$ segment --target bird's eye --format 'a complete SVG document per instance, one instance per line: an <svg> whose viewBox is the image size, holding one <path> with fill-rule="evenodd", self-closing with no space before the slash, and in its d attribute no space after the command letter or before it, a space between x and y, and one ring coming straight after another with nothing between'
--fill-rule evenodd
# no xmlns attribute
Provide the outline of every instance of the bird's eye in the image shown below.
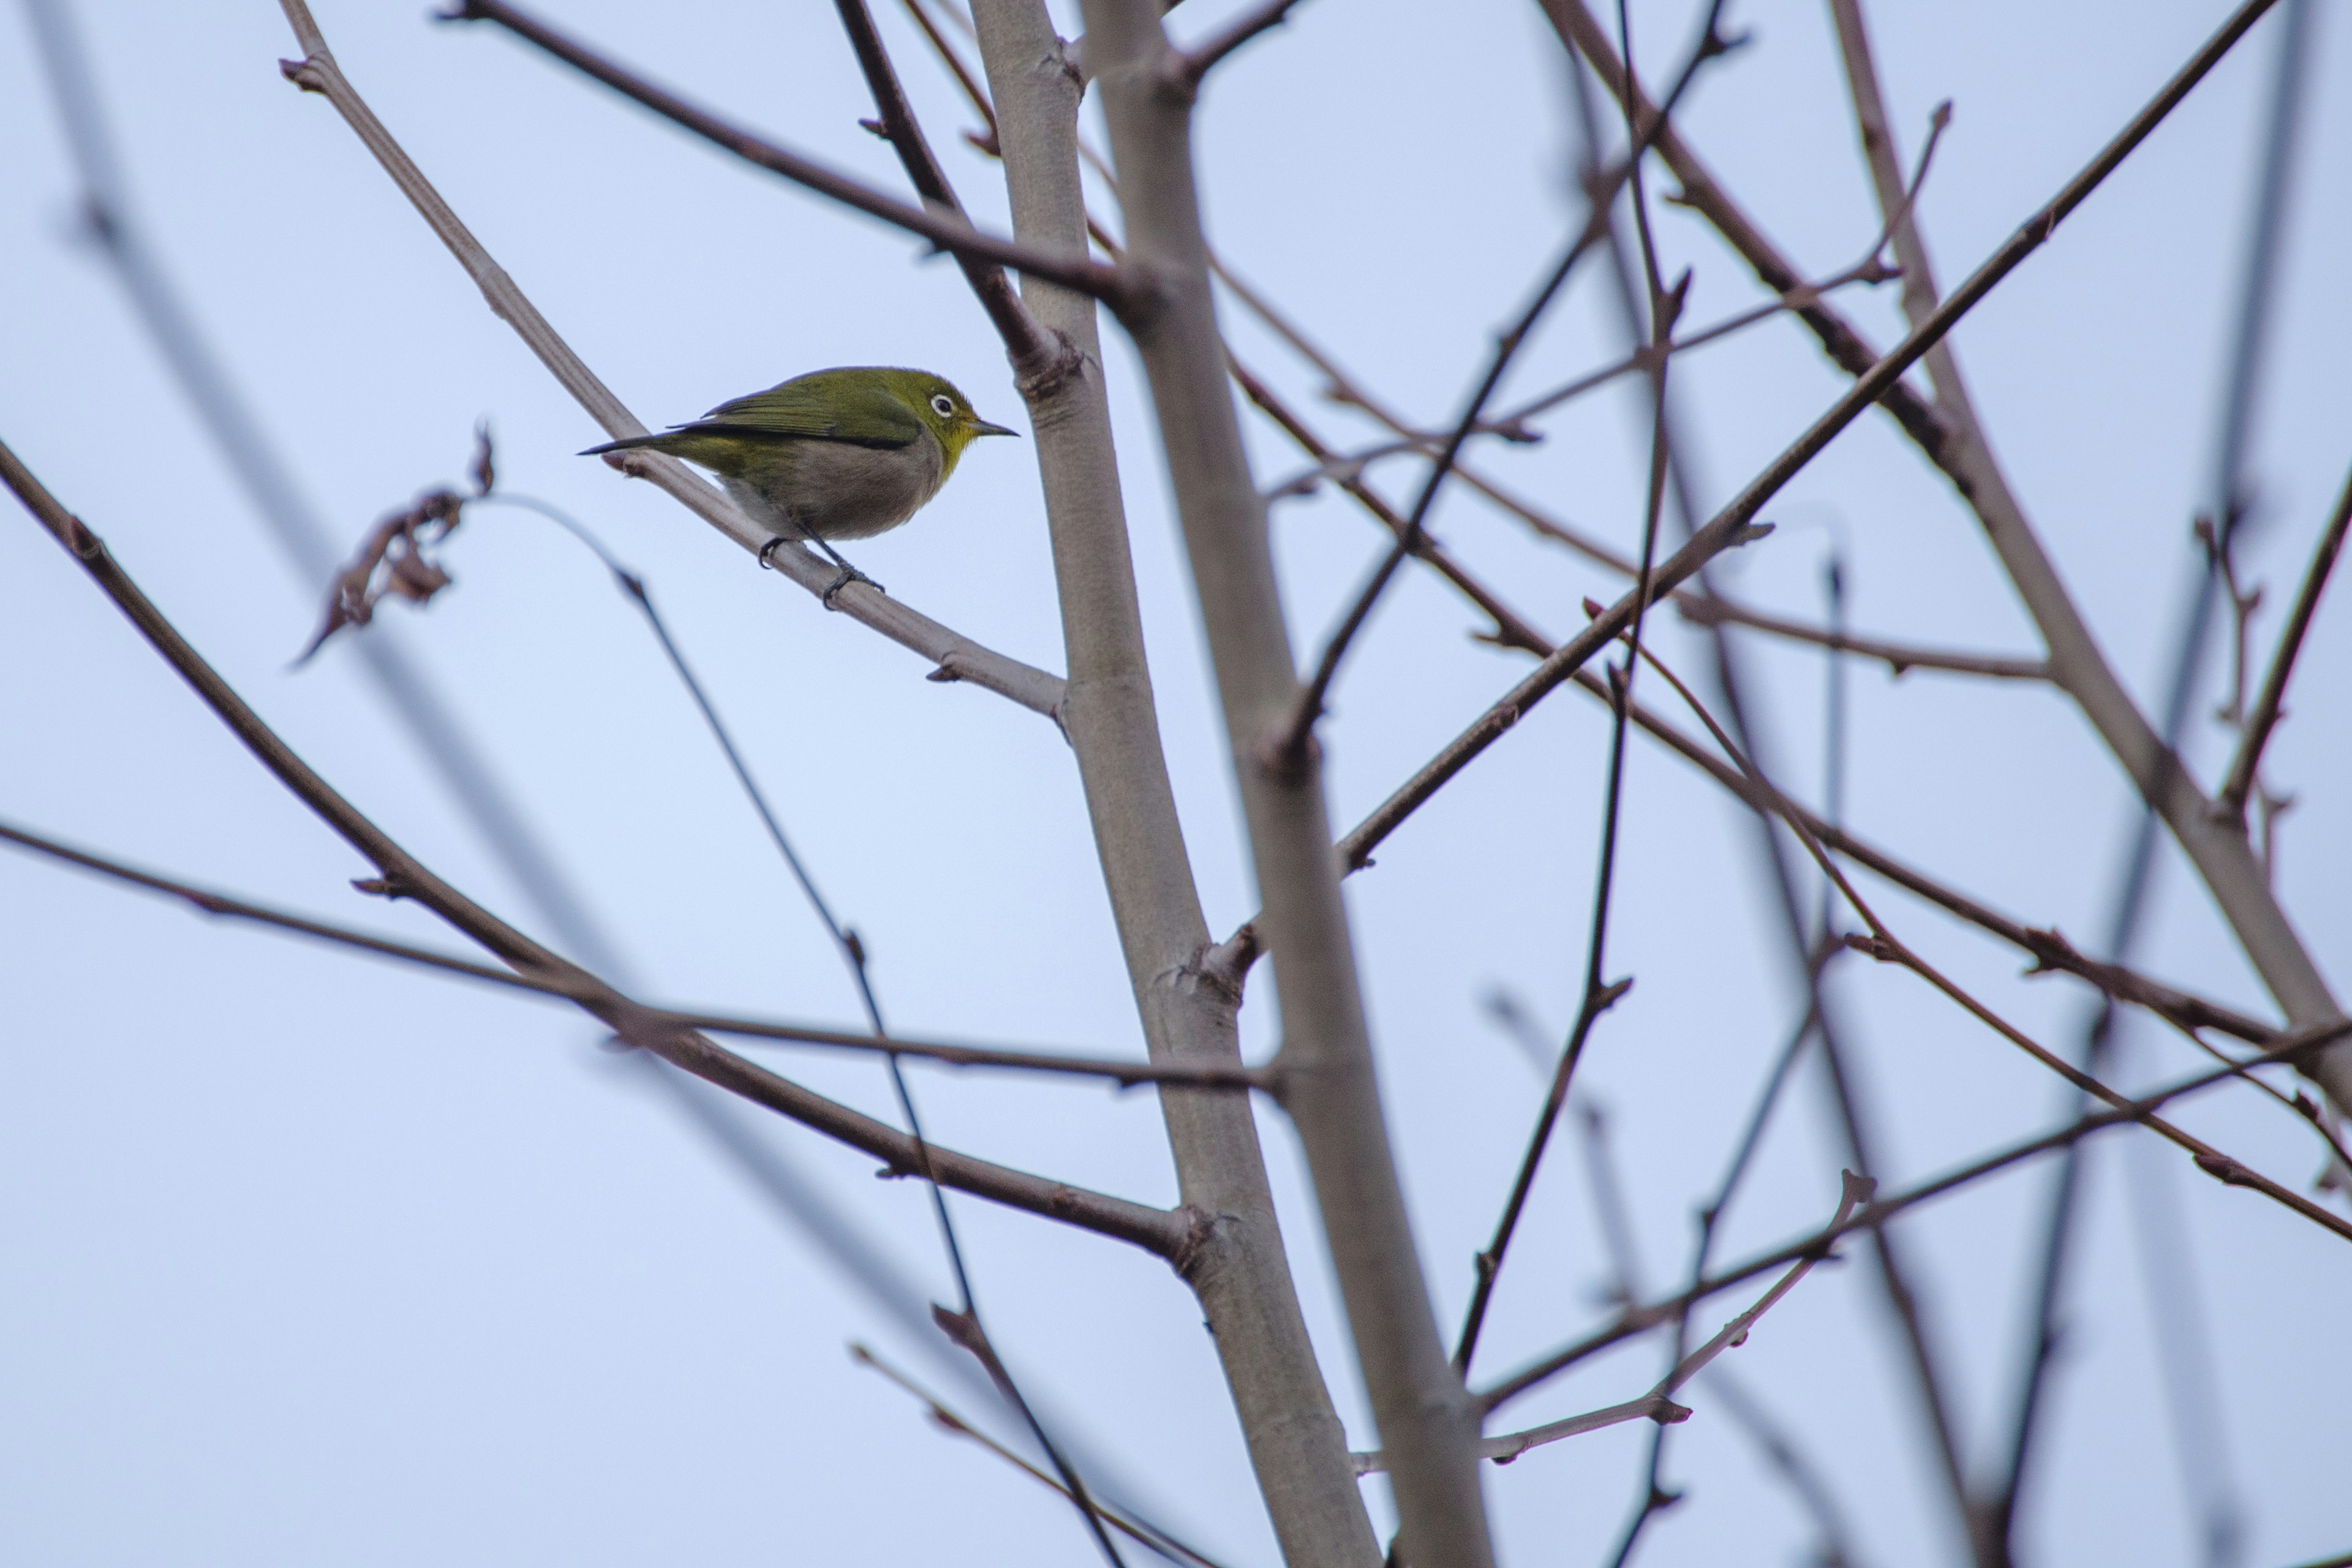
<svg viewBox="0 0 2352 1568"><path fill-rule="evenodd" d="M930 405L936 414L944 418L951 416L954 411L954 405L950 398L943 394L934 395L930 400Z"/></svg>

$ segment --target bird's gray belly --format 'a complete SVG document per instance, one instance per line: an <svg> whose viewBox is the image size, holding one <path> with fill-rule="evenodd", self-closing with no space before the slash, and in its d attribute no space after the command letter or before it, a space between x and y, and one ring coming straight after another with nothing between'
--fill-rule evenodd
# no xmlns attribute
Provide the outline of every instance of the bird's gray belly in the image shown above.
<svg viewBox="0 0 2352 1568"><path fill-rule="evenodd" d="M836 441L807 439L779 443L778 460L765 471L726 481L738 501L774 521L780 512L805 531L826 541L867 539L902 524L934 496L942 483L944 462L937 441L927 430L910 447L880 449Z"/></svg>

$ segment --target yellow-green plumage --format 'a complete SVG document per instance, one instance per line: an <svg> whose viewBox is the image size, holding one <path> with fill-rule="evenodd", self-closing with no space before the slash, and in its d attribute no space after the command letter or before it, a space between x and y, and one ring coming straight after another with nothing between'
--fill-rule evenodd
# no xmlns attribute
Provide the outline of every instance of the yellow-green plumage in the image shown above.
<svg viewBox="0 0 2352 1568"><path fill-rule="evenodd" d="M713 471L740 506L786 537L835 541L869 538L904 523L940 490L970 442L982 436L1015 434L980 419L961 394L945 379L925 372L889 367L846 367L814 372L718 406L700 419L657 435L626 438L590 448L587 455L637 448L661 450Z"/></svg>

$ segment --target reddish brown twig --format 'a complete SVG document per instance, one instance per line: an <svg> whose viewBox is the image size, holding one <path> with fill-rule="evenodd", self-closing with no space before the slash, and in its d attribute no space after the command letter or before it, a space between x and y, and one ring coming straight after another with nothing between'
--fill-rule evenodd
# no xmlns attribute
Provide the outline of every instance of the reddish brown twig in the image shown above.
<svg viewBox="0 0 2352 1568"><path fill-rule="evenodd" d="M836 6L877 106L882 132L897 153L911 184L927 202L970 220L918 123L864 0L836 0ZM971 289L1002 338L1017 374L1024 377L1045 375L1063 355L1074 352L1044 329L1027 310L1002 266L963 251L955 257Z"/></svg>
<svg viewBox="0 0 2352 1568"><path fill-rule="evenodd" d="M2216 813L2242 822L2247 800L2254 787L2263 753L2283 710L2284 695L2296 658L2352 520L2352 474L2348 476L2306 571L2251 715L2245 719L2242 742L2212 807Z"/></svg>
<svg viewBox="0 0 2352 1568"><path fill-rule="evenodd" d="M1162 72L1172 86L1188 94L1196 92L1208 72L1235 50L1265 32L1283 24L1298 0L1262 0L1259 5L1244 12L1190 50L1172 51Z"/></svg>

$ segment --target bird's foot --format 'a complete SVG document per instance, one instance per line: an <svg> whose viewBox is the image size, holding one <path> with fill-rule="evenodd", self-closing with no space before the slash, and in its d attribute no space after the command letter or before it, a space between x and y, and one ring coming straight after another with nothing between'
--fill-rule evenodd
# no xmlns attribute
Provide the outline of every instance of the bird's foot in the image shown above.
<svg viewBox="0 0 2352 1568"><path fill-rule="evenodd" d="M773 536L762 545L757 552L756 558L761 569L775 570L773 563L770 557L772 552L791 542L786 536L779 534Z"/></svg>
<svg viewBox="0 0 2352 1568"><path fill-rule="evenodd" d="M878 594L887 594L887 590L880 584L852 566L836 559L836 563L840 567L840 573L820 595L821 602L826 609L838 611L839 607L835 602L835 595L854 583L863 583Z"/></svg>

